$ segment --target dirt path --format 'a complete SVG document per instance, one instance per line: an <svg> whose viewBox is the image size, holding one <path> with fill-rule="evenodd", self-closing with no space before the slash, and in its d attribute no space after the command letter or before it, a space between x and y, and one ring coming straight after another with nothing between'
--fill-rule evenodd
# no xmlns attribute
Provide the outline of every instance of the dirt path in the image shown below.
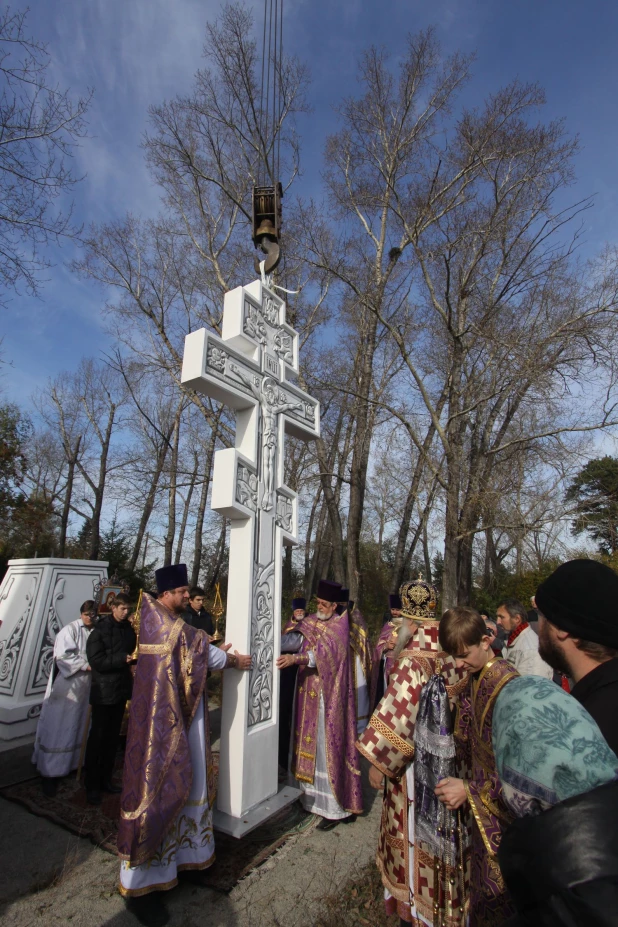
<svg viewBox="0 0 618 927"><path fill-rule="evenodd" d="M363 770L366 813L351 825L341 825L326 833L314 829L292 838L273 856L226 895L192 882L187 875L176 889L126 905L117 890L118 860L84 840L4 799L0 799L0 917L3 927L23 927L63 925L78 927L133 927L139 923L155 927L169 923L170 927L227 927L234 924L244 927L310 927L318 922L324 899L339 892L352 878L357 878L375 854L381 800L369 787Z"/></svg>

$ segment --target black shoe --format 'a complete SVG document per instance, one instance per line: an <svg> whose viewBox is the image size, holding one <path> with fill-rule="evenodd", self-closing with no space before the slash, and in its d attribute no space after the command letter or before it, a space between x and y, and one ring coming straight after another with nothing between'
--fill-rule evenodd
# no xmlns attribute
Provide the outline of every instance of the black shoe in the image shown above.
<svg viewBox="0 0 618 927"><path fill-rule="evenodd" d="M102 800L100 792L98 789L94 789L86 791L86 799L88 804L95 805L100 805Z"/></svg>
<svg viewBox="0 0 618 927"><path fill-rule="evenodd" d="M130 897L126 899L126 909L131 912L139 923L151 927L163 927L170 921L170 916L165 903L162 898L163 892L157 891L141 897Z"/></svg>
<svg viewBox="0 0 618 927"><path fill-rule="evenodd" d="M122 791L122 787L115 785L111 782L106 784L102 787L104 792L111 794L120 794Z"/></svg>
<svg viewBox="0 0 618 927"><path fill-rule="evenodd" d="M58 789L58 779L54 777L42 777L42 788L43 794L47 797L55 797Z"/></svg>
<svg viewBox="0 0 618 927"><path fill-rule="evenodd" d="M350 824L355 822L357 818L357 814L352 814L347 817L343 819L340 820L340 823L346 824Z"/></svg>
<svg viewBox="0 0 618 927"><path fill-rule="evenodd" d="M323 817L316 827L316 830L327 831L334 829L341 821L340 819L330 819Z"/></svg>

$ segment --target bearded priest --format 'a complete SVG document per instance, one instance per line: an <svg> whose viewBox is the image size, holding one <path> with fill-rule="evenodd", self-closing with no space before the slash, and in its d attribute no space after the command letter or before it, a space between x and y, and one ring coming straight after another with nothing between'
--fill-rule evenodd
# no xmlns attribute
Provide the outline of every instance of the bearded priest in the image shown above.
<svg viewBox="0 0 618 927"><path fill-rule="evenodd" d="M207 633L185 623L181 614L190 600L186 565L178 564L155 571L158 599L143 594L140 621L138 657L131 704L125 758L118 839L118 851L121 858L120 891L125 896L141 896L153 891L169 889L177 885L177 871L206 869L215 861L212 813L215 792L210 750L209 721L206 691L207 671L231 668L247 671L251 665L251 656L229 653L231 643L218 648L210 644Z"/></svg>
<svg viewBox="0 0 618 927"><path fill-rule="evenodd" d="M400 588L402 621L393 655L396 661L391 671L386 692L374 712L365 731L357 743L357 750L371 762L369 781L375 789L385 789L376 862L383 880L387 915L397 914L403 923L432 925L436 927L459 927L464 922L465 886L461 885L464 872L445 859L438 859L415 829L414 786L414 735L421 693L434 674L442 674L451 706L458 693L465 688L467 678L462 670L458 670L454 659L441 651L439 645L439 622L435 620L437 590L420 578L415 581L406 583Z"/></svg>
<svg viewBox="0 0 618 927"><path fill-rule="evenodd" d="M350 630L347 610L338 615L337 607L342 588L337 584L322 580L317 587L317 613L305 617L295 630L282 637L282 650L288 650L276 661L279 669L295 665L299 666L296 687L291 771L300 784L303 794L301 799L304 809L323 817L318 829L329 830L341 822L352 822L362 810L361 776L357 754L354 748L357 726L353 665L350 644Z"/></svg>

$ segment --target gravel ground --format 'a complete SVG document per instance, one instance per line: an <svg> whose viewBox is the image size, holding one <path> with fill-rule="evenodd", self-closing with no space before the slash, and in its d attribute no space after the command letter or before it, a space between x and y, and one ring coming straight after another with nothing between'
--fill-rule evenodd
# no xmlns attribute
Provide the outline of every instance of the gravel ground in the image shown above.
<svg viewBox="0 0 618 927"><path fill-rule="evenodd" d="M185 875L177 889L126 903L117 892L118 862L114 857L46 820L36 817L17 805L0 798L0 919L3 927L27 927L70 924L74 927L132 927L137 924L191 927L207 924L211 927L238 925L245 927L312 927L319 924L369 923L374 927L386 921L370 912L378 890L370 866L375 853L380 814L380 797L370 789L363 769L366 813L351 825L341 825L327 833L313 829L290 839L276 854L225 895L199 885L199 874ZM337 916L337 899L342 899L342 907L352 918Z"/></svg>

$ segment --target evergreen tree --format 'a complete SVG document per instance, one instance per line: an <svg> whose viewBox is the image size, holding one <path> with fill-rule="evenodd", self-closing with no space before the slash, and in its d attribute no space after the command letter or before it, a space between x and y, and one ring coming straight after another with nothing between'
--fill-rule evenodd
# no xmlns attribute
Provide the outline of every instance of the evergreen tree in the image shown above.
<svg viewBox="0 0 618 927"><path fill-rule="evenodd" d="M576 535L586 532L596 543L600 552L611 556L618 552L618 459L610 456L590 460L579 473L568 488L566 496L568 501L575 502L576 517L572 524L572 532Z"/></svg>

